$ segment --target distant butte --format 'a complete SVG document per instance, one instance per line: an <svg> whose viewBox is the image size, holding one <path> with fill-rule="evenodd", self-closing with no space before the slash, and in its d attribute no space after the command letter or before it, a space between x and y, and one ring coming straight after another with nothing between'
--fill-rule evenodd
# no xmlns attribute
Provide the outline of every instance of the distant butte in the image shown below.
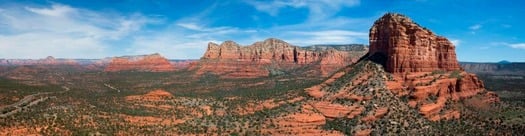
<svg viewBox="0 0 525 136"><path fill-rule="evenodd" d="M112 72L119 71L139 71L160 72L172 71L175 70L175 69L171 63L165 58L156 52L155 54L136 56L128 56L118 57L112 58L110 62L104 71Z"/></svg>

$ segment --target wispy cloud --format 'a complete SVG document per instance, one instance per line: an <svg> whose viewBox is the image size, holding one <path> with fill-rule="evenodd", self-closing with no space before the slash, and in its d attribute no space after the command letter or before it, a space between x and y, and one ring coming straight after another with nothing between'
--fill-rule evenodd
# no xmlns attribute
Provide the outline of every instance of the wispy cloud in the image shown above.
<svg viewBox="0 0 525 136"><path fill-rule="evenodd" d="M515 43L499 42L494 42L490 43L490 45L495 46L506 46L517 49L525 49L525 43Z"/></svg>
<svg viewBox="0 0 525 136"><path fill-rule="evenodd" d="M124 50L130 55L139 55L144 54L159 53L166 57L171 58L181 59L196 58L200 57L206 49L208 42L218 42L211 39L207 39L207 38L199 40L197 39L188 38L183 35L179 34L171 33L167 31L163 31L165 32L160 32L153 35L147 36L138 36L133 39L132 43L129 47Z"/></svg>
<svg viewBox="0 0 525 136"><path fill-rule="evenodd" d="M525 49L525 43L517 43L513 44L509 44L508 46L513 47L511 48L521 49Z"/></svg>
<svg viewBox="0 0 525 136"><path fill-rule="evenodd" d="M0 22L3 22L0 32L0 57L7 58L39 58L51 55L61 57L66 57L77 58L80 56L90 58L98 58L108 56L113 45L108 43L121 40L138 31L145 25L157 22L157 19L151 18L138 14L127 15L107 14L89 10L76 8L56 3L54 3L49 6L41 8L18 5L13 7L6 7L6 10L0 12Z"/></svg>
<svg viewBox="0 0 525 136"><path fill-rule="evenodd" d="M476 24L469 27L470 30L474 30L474 31L479 29L483 26L480 24Z"/></svg>
<svg viewBox="0 0 525 136"><path fill-rule="evenodd" d="M256 9L260 11L265 12L273 16L277 16L282 8L307 8L309 11L309 20L319 20L330 17L339 11L344 7L350 7L355 6L360 4L360 0L306 0L308 1L302 0L273 0L265 1L251 0L246 2L251 5Z"/></svg>
<svg viewBox="0 0 525 136"><path fill-rule="evenodd" d="M200 26L197 25L193 23L178 23L177 25L184 28L192 30L201 31L206 31L205 29Z"/></svg>
<svg viewBox="0 0 525 136"><path fill-rule="evenodd" d="M288 35L295 35L295 37L291 37L287 40L291 43L301 45L323 44L336 44L355 43L359 40L364 40L368 39L368 33L358 32L354 31L340 30L323 30L319 31L295 31L287 32Z"/></svg>
<svg viewBox="0 0 525 136"><path fill-rule="evenodd" d="M77 10L68 6L58 4L54 4L50 7L52 8L36 8L26 7L27 10L35 13L48 16L61 17L65 17L69 14L77 11Z"/></svg>
<svg viewBox="0 0 525 136"><path fill-rule="evenodd" d="M217 31L228 30L235 29L237 28L229 27L206 27L199 25L195 23L177 23L178 26L191 30L207 32L213 31Z"/></svg>
<svg viewBox="0 0 525 136"><path fill-rule="evenodd" d="M249 1L257 3L269 4L278 7L275 11L258 7L263 5L252 5L260 12L277 15L282 8L307 8L309 12L306 21L292 24L271 26L262 28L256 28L219 25L211 14L218 10L217 4L213 4L204 11L172 20L136 13L109 13L74 7L57 3L41 6L31 6L19 5L7 7L0 7L0 58L42 58L48 56L71 58L100 58L119 55L133 55L148 54L157 52L169 58L175 58L182 59L191 58L195 59L201 57L205 50L208 42L219 42L227 40L233 40L241 44L246 45L271 37L282 39L290 43L301 46L316 44L366 43L368 38L367 27L376 17L364 18L350 18L335 15L343 8L359 5L359 0L335 0L305 1L299 0L277 1L266 2L260 1ZM161 26L155 29L148 28L151 24Z"/></svg>
<svg viewBox="0 0 525 136"><path fill-rule="evenodd" d="M303 46L315 44L332 44L355 43L366 43L368 36L367 29L362 29L370 26L364 24L371 24L376 17L364 18L352 18L337 16L338 13L344 8L354 7L360 5L360 0L319 0L315 1L293 0L271 0L265 1L251 0L246 2L259 11L277 17L284 16L278 13L282 10L289 8L295 9L302 8L309 10L305 21L295 24L271 27L265 30L269 33L270 37L276 37L281 38L286 41L293 44ZM265 37L265 35L260 35L260 37Z"/></svg>

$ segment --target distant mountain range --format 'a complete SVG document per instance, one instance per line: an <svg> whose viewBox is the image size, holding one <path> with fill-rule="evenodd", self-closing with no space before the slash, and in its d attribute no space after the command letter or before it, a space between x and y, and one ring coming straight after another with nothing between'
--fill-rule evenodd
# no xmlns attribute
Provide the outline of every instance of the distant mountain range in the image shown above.
<svg viewBox="0 0 525 136"><path fill-rule="evenodd" d="M463 67L466 71L478 74L485 74L506 75L510 75L508 74L515 75L525 75L525 62L519 62L499 61L501 62L493 63L488 63L468 62L460 62L461 67Z"/></svg>

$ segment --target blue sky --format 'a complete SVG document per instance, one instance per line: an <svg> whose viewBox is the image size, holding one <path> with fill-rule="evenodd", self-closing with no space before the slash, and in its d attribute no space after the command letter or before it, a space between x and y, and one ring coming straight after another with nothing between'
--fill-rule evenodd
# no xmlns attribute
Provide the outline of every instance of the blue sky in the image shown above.
<svg viewBox="0 0 525 136"><path fill-rule="evenodd" d="M0 58L43 58L47 56L54 56L60 58L101 58L114 56L159 53L171 59L199 59L205 51L208 42L220 42L230 40L246 45L272 37L282 39L297 46L305 46L315 44L334 44L357 43L368 44L368 31L374 21L387 12L396 12L407 15L419 24L430 29L439 35L445 36L455 44L459 61L492 62L504 60L525 62L525 28L522 24L525 20L525 2L520 0L381 0L221 0L174 0L170 1L156 0L92 0L88 1L70 0L39 1L21 0L0 0Z"/></svg>

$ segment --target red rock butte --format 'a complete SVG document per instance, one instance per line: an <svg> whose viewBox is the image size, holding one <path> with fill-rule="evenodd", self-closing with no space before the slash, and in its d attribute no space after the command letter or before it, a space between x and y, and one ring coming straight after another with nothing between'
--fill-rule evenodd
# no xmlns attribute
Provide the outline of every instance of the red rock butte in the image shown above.
<svg viewBox="0 0 525 136"><path fill-rule="evenodd" d="M393 13L388 13L376 21L370 30L369 36L370 38L370 45L369 56L374 60L379 61L384 65L387 72L395 73L416 72L431 72L437 70L451 71L461 69L457 61L455 51L455 46L447 39L441 36L437 36L429 30L420 26L404 15Z"/></svg>
<svg viewBox="0 0 525 136"><path fill-rule="evenodd" d="M355 50L351 49L358 46L350 45L343 45L342 49L337 49L333 47L326 46L318 46L302 47L294 46L284 41L274 38L270 38L263 41L257 42L248 46L242 46L232 41L226 41L219 45L215 43L209 43L207 50L199 62L197 69L197 75L201 75L207 72L213 73L225 78L250 78L265 77L271 74L271 70L288 70L300 67L312 66L315 70L311 73L318 73L322 76L327 76L339 69L345 66L356 62L360 57L366 53L367 49L363 44L362 49Z"/></svg>
<svg viewBox="0 0 525 136"><path fill-rule="evenodd" d="M260 63L270 63L274 61L291 63L306 64L311 63L318 60L322 58L322 52L319 52L304 50L299 47L290 45L290 44L278 39L273 38L269 38L261 42L257 42L250 46L242 46L232 41L226 41L220 45L213 43L209 43L207 51L202 58L207 59L221 59L225 60L229 59L231 60L252 61L256 61Z"/></svg>
<svg viewBox="0 0 525 136"><path fill-rule="evenodd" d="M168 60L159 54L155 53L156 54L137 56L131 56L117 57L113 58L109 64L105 69L105 71L113 72L116 71L139 71L160 72L171 71L175 70L175 69Z"/></svg>

